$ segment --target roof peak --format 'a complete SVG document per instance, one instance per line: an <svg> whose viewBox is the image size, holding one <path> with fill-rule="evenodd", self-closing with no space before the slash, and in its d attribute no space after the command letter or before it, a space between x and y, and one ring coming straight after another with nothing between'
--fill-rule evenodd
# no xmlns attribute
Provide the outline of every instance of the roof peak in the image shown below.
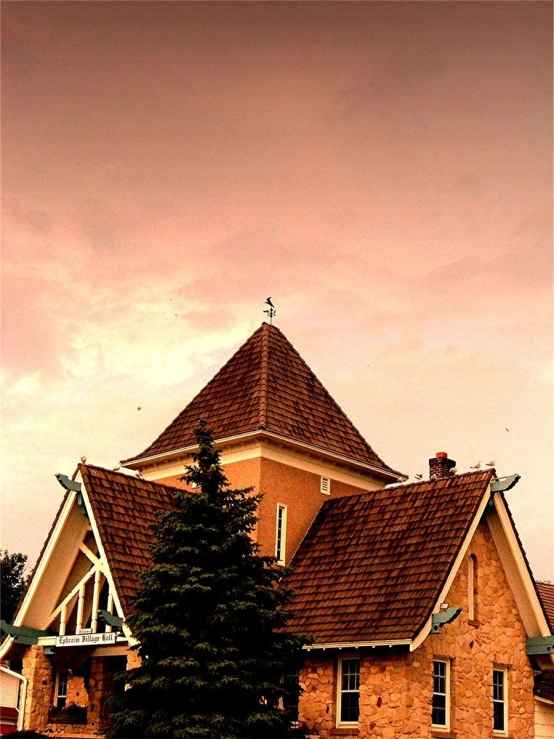
<svg viewBox="0 0 554 739"><path fill-rule="evenodd" d="M258 431L266 431L288 440L310 446L370 466L387 479L397 479L404 476L391 469L373 450L280 329L264 321L237 350L216 374L157 438L140 454L123 462L141 462L147 458L171 453L195 445L193 430L200 419L204 420L213 428L216 440Z"/></svg>

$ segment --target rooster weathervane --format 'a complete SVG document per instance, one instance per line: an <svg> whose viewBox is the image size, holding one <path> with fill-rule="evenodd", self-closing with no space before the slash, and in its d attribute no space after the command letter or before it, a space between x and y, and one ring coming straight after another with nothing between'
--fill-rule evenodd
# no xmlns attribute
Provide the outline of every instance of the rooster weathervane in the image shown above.
<svg viewBox="0 0 554 739"><path fill-rule="evenodd" d="M272 325L272 321L274 316L276 315L276 311L275 307L272 302L271 297L268 297L264 303L270 307L263 312L268 315L270 325Z"/></svg>

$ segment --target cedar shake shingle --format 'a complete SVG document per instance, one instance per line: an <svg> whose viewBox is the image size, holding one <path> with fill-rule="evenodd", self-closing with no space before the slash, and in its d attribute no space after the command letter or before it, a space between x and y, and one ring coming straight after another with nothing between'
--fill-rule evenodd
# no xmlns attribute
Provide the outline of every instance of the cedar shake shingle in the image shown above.
<svg viewBox="0 0 554 739"><path fill-rule="evenodd" d="M487 496L493 469L382 489L362 494L328 500L322 506L291 563L292 573L287 585L295 591L291 607L294 615L287 628L292 632L309 635L315 643L330 643L414 639L429 617L482 501Z"/></svg>
<svg viewBox="0 0 554 739"><path fill-rule="evenodd" d="M481 502L487 493L493 469L379 490L328 500L322 506L292 562L293 571L286 584L295 590L291 609L295 612L288 630L307 634L319 643L412 639L428 619ZM124 613L128 613L139 582L139 574L151 561L149 548L155 542L151 528L159 512L173 508L176 488L88 465L81 464L80 471Z"/></svg>
<svg viewBox="0 0 554 739"><path fill-rule="evenodd" d="M554 583L550 582L536 581L536 585L541 603L548 622L550 627L551 633L554 634Z"/></svg>
<svg viewBox="0 0 554 739"><path fill-rule="evenodd" d="M169 486L148 481L124 474L107 470L87 464L80 464L79 468L97 526L113 579L124 613L129 613L131 602L139 583L139 574L151 563L150 546L156 541L151 527L156 521L158 513L175 507L174 494L176 489Z"/></svg>
<svg viewBox="0 0 554 739"><path fill-rule="evenodd" d="M217 440L244 433L265 430L285 438L304 443L381 469L389 479L405 477L385 464L369 445L290 343L278 328L264 322L213 378L160 435L157 439L140 454L125 462L130 462L195 445L194 429L199 420L205 420L214 431Z"/></svg>

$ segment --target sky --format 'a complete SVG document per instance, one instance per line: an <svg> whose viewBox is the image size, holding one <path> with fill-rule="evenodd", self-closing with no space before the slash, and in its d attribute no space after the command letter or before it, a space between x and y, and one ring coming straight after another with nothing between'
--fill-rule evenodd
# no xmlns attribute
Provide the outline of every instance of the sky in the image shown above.
<svg viewBox="0 0 554 739"><path fill-rule="evenodd" d="M63 495L54 473L72 474L80 458L110 468L145 449L264 319L264 300L270 295L278 311L275 321L375 450L389 465L410 475L427 474L429 458L445 450L461 470L494 460L498 474L523 476L507 497L535 577L554 580L552 296L552 4L547 2L57 2L4 2L2 6L2 547L36 558Z"/></svg>

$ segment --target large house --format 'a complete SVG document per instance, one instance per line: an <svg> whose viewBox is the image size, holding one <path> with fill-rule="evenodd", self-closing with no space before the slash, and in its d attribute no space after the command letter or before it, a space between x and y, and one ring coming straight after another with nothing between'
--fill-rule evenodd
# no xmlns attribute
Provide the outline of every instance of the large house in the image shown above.
<svg viewBox="0 0 554 739"><path fill-rule="evenodd" d="M20 673L25 696L19 725L61 736L95 736L107 726L114 674L138 659L128 648L134 639L125 621L141 570L148 565L152 523L158 511L174 506L173 490L186 486L180 478L196 447L192 429L203 418L214 429L226 474L233 488L251 486L263 494L255 536L263 554L273 554L281 565L293 561L294 615L289 628L312 638L298 673L302 689L298 719L315 737L486 739L494 736L527 739L534 735L535 704L546 725L552 714L547 693L554 673L552 626L542 605L550 603L547 586L536 586L505 500L519 475L499 477L493 469L456 474L453 461L442 451L430 459L429 479L408 483L404 475L388 466L367 443L278 328L264 323L147 449L125 462L125 474L82 463L72 477L56 475L66 493L13 624L1 623L8 636L0 650L13 672Z"/></svg>

